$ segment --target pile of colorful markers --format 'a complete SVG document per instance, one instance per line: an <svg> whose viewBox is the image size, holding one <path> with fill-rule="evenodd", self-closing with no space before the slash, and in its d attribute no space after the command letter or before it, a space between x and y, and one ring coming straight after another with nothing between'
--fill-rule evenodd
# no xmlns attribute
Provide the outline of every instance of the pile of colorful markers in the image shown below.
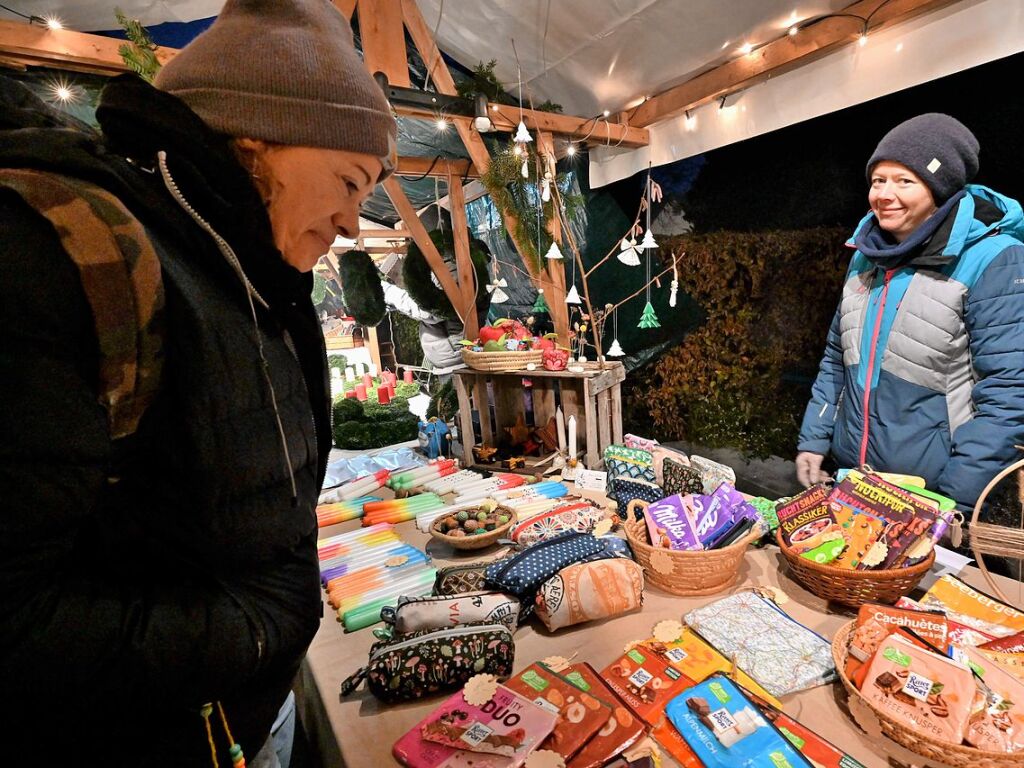
<svg viewBox="0 0 1024 768"><path fill-rule="evenodd" d="M445 506L444 501L436 494L430 492L401 499L396 499L368 502L363 507L362 526L370 526L381 523L395 524L416 519L418 513L425 512Z"/></svg>
<svg viewBox="0 0 1024 768"><path fill-rule="evenodd" d="M322 583L327 593L328 602L336 611L346 631L355 631L379 622L381 608L395 605L400 596L418 596L430 593L437 572L427 555L401 540L391 525L383 523L363 529L319 540L318 547Z"/></svg>
<svg viewBox="0 0 1024 768"><path fill-rule="evenodd" d="M322 528L351 520L362 518L364 513L364 507L366 503L380 501L380 497L374 496L363 496L349 501L342 501L331 503L319 504L316 509L318 527Z"/></svg>
<svg viewBox="0 0 1024 768"><path fill-rule="evenodd" d="M385 484L396 491L408 491L416 487L422 486L429 482L457 473L458 467L455 459L440 459L432 463L408 471L392 473Z"/></svg>

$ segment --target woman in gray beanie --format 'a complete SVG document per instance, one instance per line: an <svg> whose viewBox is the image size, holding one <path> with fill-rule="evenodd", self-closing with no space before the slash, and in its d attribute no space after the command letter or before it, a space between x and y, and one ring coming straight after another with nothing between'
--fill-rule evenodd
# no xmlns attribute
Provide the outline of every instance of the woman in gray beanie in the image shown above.
<svg viewBox="0 0 1024 768"><path fill-rule="evenodd" d="M971 509L987 482L1018 455L1015 446L1024 442L1024 217L1019 202L971 182L979 168L979 143L962 123L945 114L923 114L894 127L881 141L866 166L871 212L862 219L848 245L855 250L802 427L796 464L799 479L805 486L828 479L821 465L829 452L841 468L867 464L876 469L925 477L928 487L955 499L962 512Z"/></svg>
<svg viewBox="0 0 1024 768"><path fill-rule="evenodd" d="M68 128L38 103L38 118L19 94L0 131L0 398L0 613L0 672L8 754L32 755L30 763L122 766L277 765L265 744L322 614L314 511L332 440L324 344L310 298L313 266L338 234L356 236L359 206L393 164L396 126L384 96L361 65L348 22L326 0L229 0L213 26L162 68L154 88L133 75L111 80L97 110L102 136Z"/></svg>

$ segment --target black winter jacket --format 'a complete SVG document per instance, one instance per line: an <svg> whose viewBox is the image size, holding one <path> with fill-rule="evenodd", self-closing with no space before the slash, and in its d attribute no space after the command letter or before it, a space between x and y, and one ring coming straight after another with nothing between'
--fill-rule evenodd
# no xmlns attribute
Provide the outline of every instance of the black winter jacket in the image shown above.
<svg viewBox="0 0 1024 768"><path fill-rule="evenodd" d="M222 699L235 738L251 759L263 743L321 617L314 508L330 446L328 387L322 335L310 299L311 278L288 266L274 246L264 206L223 136L212 131L180 101L129 75L110 82L98 110L103 137L61 127L25 99L0 118L0 167L31 167L83 178L114 192L145 226L161 259L166 298L162 391L133 436L112 443L96 389L98 353L91 311L74 267L49 223L11 193L0 193L0 688L8 756L18 754L22 743L34 746L32 764L210 766L211 759L199 706ZM181 196L225 239L268 310L256 305L256 329L245 288L214 241L175 200L156 164L159 151ZM220 765L230 765L227 738L213 717ZM289 468L277 423L279 414L287 441ZM257 349L261 342L267 363L265 376Z"/></svg>

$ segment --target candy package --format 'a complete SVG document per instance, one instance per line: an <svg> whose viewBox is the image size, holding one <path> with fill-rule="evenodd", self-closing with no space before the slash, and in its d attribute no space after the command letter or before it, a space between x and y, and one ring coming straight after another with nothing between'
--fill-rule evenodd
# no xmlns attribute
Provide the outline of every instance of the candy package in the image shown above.
<svg viewBox="0 0 1024 768"><path fill-rule="evenodd" d="M943 611L946 616L948 627L948 644L955 646L977 646L995 639L995 637L975 629L952 618L949 613ZM926 607L921 603L906 597L900 597L894 605L898 608L927 612L942 611L936 607Z"/></svg>
<svg viewBox="0 0 1024 768"><path fill-rule="evenodd" d="M551 733L557 720L556 714L499 685L491 698L480 706L469 704L461 690L432 712L399 740L393 747L393 754L398 761L410 768L452 768L456 766L496 768L513 768L524 763L529 753L537 748Z"/></svg>
<svg viewBox="0 0 1024 768"><path fill-rule="evenodd" d="M849 653L845 669L846 675L858 685L860 685L858 673L872 657L883 639L900 627L908 628L930 644L943 651L947 648L948 624L945 615L940 612L925 612L896 608L885 605L868 603L861 606L859 610L855 629L850 639Z"/></svg>
<svg viewBox="0 0 1024 768"><path fill-rule="evenodd" d="M1003 666L1018 678L1024 679L1024 633L1018 633L1008 637L995 639L978 646L978 650L985 656Z"/></svg>
<svg viewBox="0 0 1024 768"><path fill-rule="evenodd" d="M695 551L703 548L695 530L692 516L687 512L691 504L692 496L675 496L668 497L649 505L644 512L650 539L653 545L678 550Z"/></svg>
<svg viewBox="0 0 1024 768"><path fill-rule="evenodd" d="M598 768L633 744L642 737L645 731L645 726L604 682L590 664L582 663L570 666L564 673L565 679L585 693L597 698L612 707L612 714L602 727L567 764L567 768Z"/></svg>
<svg viewBox="0 0 1024 768"><path fill-rule="evenodd" d="M690 611L684 618L685 622L728 658L735 659L737 666L756 680L768 691L777 697L829 682L836 677L830 643L813 631L795 621L773 603L751 592L739 592Z"/></svg>
<svg viewBox="0 0 1024 768"><path fill-rule="evenodd" d="M669 704L665 713L706 768L763 768L767 766L788 766L792 768L810 768L810 764L782 734L767 720L734 682L720 675L716 675L676 697Z"/></svg>
<svg viewBox="0 0 1024 768"><path fill-rule="evenodd" d="M611 690L630 707L633 713L650 725L656 725L664 715L665 706L676 694L694 685L694 681L679 672L658 654L640 645L631 649L601 672L601 677Z"/></svg>
<svg viewBox="0 0 1024 768"><path fill-rule="evenodd" d="M932 585L921 600L923 607L944 610L949 618L978 630L993 637L1004 637L1024 631L1024 613L974 589L955 577L945 574Z"/></svg>
<svg viewBox="0 0 1024 768"><path fill-rule="evenodd" d="M699 683L715 673L722 673L733 678L731 662L692 630L686 627L681 636L676 640L665 644L653 638L643 641L646 647L662 655L670 664L689 678ZM773 706L782 707L781 703L754 680L741 670L737 669L734 678L742 687L769 701Z"/></svg>
<svg viewBox="0 0 1024 768"><path fill-rule="evenodd" d="M728 483L722 483L711 495L696 495L692 497L692 502L689 510L697 537L703 548L709 548L713 542L734 525L744 520L755 521L759 519L756 509L746 502L744 496Z"/></svg>
<svg viewBox="0 0 1024 768"><path fill-rule="evenodd" d="M686 741L668 718L664 718L659 725L655 726L651 732L651 737L684 768L704 768L704 763L702 763Z"/></svg>
<svg viewBox="0 0 1024 768"><path fill-rule="evenodd" d="M1024 683L998 664L994 664L977 649L967 648L966 653L971 668L981 677L984 684L977 687L974 703L965 739L970 744L984 750L998 752L1016 752L1024 750Z"/></svg>
<svg viewBox="0 0 1024 768"><path fill-rule="evenodd" d="M797 554L803 554L828 542L842 539L842 534L827 503L828 491L823 485L814 485L776 508L782 540Z"/></svg>
<svg viewBox="0 0 1024 768"><path fill-rule="evenodd" d="M505 683L506 687L556 714L558 720L552 733L540 747L557 752L567 761L602 729L612 715L612 708L604 701L589 693L583 691L558 674L536 662Z"/></svg>
<svg viewBox="0 0 1024 768"><path fill-rule="evenodd" d="M974 698L975 685L972 673L967 667L949 658L918 647L904 637L900 631L884 638L871 661L861 691L867 701L890 717L919 732L940 741L958 745L963 741Z"/></svg>
<svg viewBox="0 0 1024 768"><path fill-rule="evenodd" d="M880 518L858 511L842 503L830 501L830 508L843 536L843 548L831 564L835 567L855 570L881 536L886 522Z"/></svg>

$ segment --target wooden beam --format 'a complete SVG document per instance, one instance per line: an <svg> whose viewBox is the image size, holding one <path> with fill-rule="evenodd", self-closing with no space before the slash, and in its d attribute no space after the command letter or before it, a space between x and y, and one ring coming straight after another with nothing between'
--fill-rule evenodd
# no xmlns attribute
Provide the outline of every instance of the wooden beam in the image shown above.
<svg viewBox="0 0 1024 768"><path fill-rule="evenodd" d="M838 16L814 23L792 36L786 35L760 48L658 94L639 106L634 113L630 125L643 127L682 114L685 110L694 108L820 58L840 46L855 41L863 31L863 23L854 17ZM842 10L844 14L866 17L877 9L872 18L869 32L936 10L961 0L894 0L879 6L879 0L860 0Z"/></svg>
<svg viewBox="0 0 1024 768"><path fill-rule="evenodd" d="M29 65L63 68L68 64L79 70L108 75L129 71L117 50L125 41L104 36L82 33L69 30L54 30L20 21L0 21L0 56L10 57ZM165 64L177 53L176 49L160 47L156 53L158 60Z"/></svg>
<svg viewBox="0 0 1024 768"><path fill-rule="evenodd" d="M407 229L398 230L386 229L365 229L359 231L358 239L382 239L386 240L399 239L407 239L412 237L411 232Z"/></svg>
<svg viewBox="0 0 1024 768"><path fill-rule="evenodd" d="M424 176L446 178L450 175L454 175L460 178L475 179L481 175L471 161L462 159L419 157L411 157L399 157L396 174L404 176Z"/></svg>
<svg viewBox="0 0 1024 768"><path fill-rule="evenodd" d="M463 306L461 295L457 285L423 224L417 216L415 210L395 176L391 176L382 182L384 188L407 229L412 233L412 237L423 254L456 312L460 314Z"/></svg>
<svg viewBox="0 0 1024 768"><path fill-rule="evenodd" d="M461 314L464 320L466 339L476 339L479 331L476 309L476 298L478 287L476 283L476 271L470 254L469 230L461 179L456 176L449 176L448 181L449 194L451 201L451 213L455 253L459 286L461 290L464 310Z"/></svg>
<svg viewBox="0 0 1024 768"><path fill-rule="evenodd" d="M566 294L565 275L565 264L564 260L547 260L546 268L550 285L546 292L550 314L560 346L569 346L568 327L568 306L565 301ZM537 132L537 149L544 161L546 170L550 171L554 179L556 177L555 168L556 161L554 144L552 135L545 132ZM565 245L562 236L560 218L554 215L549 224L549 233L564 251Z"/></svg>
<svg viewBox="0 0 1024 768"><path fill-rule="evenodd" d="M382 72L388 77L389 85L408 88L412 86L410 81L400 0L358 0L357 7L364 64L371 73Z"/></svg>

